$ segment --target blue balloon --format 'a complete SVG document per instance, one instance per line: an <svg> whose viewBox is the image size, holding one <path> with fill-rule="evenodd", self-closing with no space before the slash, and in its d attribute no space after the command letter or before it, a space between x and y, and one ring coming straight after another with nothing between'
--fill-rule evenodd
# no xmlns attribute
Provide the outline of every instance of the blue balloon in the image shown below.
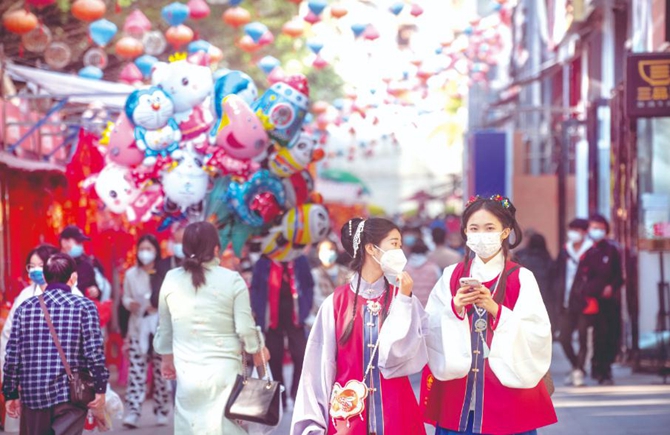
<svg viewBox="0 0 670 435"><path fill-rule="evenodd" d="M463 31L464 34L468 36L472 35L474 31L472 27L471 26L467 26Z"/></svg>
<svg viewBox="0 0 670 435"><path fill-rule="evenodd" d="M310 113L308 113L305 115L304 124L308 124L312 122L314 120L314 116Z"/></svg>
<svg viewBox="0 0 670 435"><path fill-rule="evenodd" d="M257 64L260 69L266 74L268 74L273 71L276 67L280 65L280 61L274 57L269 55L262 58Z"/></svg>
<svg viewBox="0 0 670 435"><path fill-rule="evenodd" d="M255 43L259 42L262 36L268 32L268 28L263 24L259 22L253 22L245 25L244 30L246 34L252 38Z"/></svg>
<svg viewBox="0 0 670 435"><path fill-rule="evenodd" d="M85 78L98 80L102 78L103 76L103 72L100 68L93 66L87 66L79 70L78 75L81 77Z"/></svg>
<svg viewBox="0 0 670 435"><path fill-rule="evenodd" d="M312 41L307 41L307 46L313 53L318 55L321 50L323 49L324 45L322 42L318 41L310 40Z"/></svg>
<svg viewBox="0 0 670 435"><path fill-rule="evenodd" d="M308 9L316 15L320 15L326 7L328 3L327 2L326 0L309 0L308 5Z"/></svg>
<svg viewBox="0 0 670 435"><path fill-rule="evenodd" d="M276 178L267 170L263 169L256 172L246 183L242 184L235 182L231 182L225 196L226 202L242 222L253 227L261 227L264 223L263 218L250 209L251 202L255 196L261 193L268 192L272 194L280 206L284 206L286 199L285 191L282 182Z"/></svg>
<svg viewBox="0 0 670 435"><path fill-rule="evenodd" d="M366 29L367 28L367 24L356 23L351 25L351 29L356 37L360 36Z"/></svg>
<svg viewBox="0 0 670 435"><path fill-rule="evenodd" d="M161 15L166 22L171 26L177 26L183 23L189 16L190 11L187 5L178 2L174 2L162 8Z"/></svg>
<svg viewBox="0 0 670 435"><path fill-rule="evenodd" d="M150 55L143 55L138 57L134 62L145 78L147 78L150 76L153 66L159 60L155 57Z"/></svg>
<svg viewBox="0 0 670 435"><path fill-rule="evenodd" d="M251 104L258 96L257 88L251 77L240 71L234 70L230 70L217 78L214 85L214 108L218 119L222 119L223 113L221 103L226 96L233 94L237 95L243 99L247 104ZM218 126L218 123L214 125Z"/></svg>
<svg viewBox="0 0 670 435"><path fill-rule="evenodd" d="M118 30L117 26L109 20L104 19L100 19L91 23L89 26L89 35L94 43L100 46L104 46L114 37Z"/></svg>
<svg viewBox="0 0 670 435"><path fill-rule="evenodd" d="M394 4L389 8L392 13L397 16L398 15L401 13L404 7L404 3L399 2Z"/></svg>
<svg viewBox="0 0 670 435"><path fill-rule="evenodd" d="M205 51L203 52L207 53L212 44L207 41L203 40L197 40L192 42L187 46L187 50L189 54L195 53L201 51Z"/></svg>
<svg viewBox="0 0 670 435"><path fill-rule="evenodd" d="M231 6L237 6L242 3L243 0L229 0L230 7Z"/></svg>
<svg viewBox="0 0 670 435"><path fill-rule="evenodd" d="M442 53L443 52L443 48L441 47L439 47L435 49L435 54L439 54L438 55Z"/></svg>
<svg viewBox="0 0 670 435"><path fill-rule="evenodd" d="M336 98L338 99L333 100L332 105L338 110L342 110L345 104L344 99L340 98Z"/></svg>

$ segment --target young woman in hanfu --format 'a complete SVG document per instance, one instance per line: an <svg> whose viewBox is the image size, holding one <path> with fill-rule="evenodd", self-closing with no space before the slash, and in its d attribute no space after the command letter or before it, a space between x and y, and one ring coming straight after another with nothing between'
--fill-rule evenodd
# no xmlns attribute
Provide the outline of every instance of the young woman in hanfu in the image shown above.
<svg viewBox="0 0 670 435"><path fill-rule="evenodd" d="M401 234L397 226L385 219L373 218L366 220L356 218L343 225L341 233L344 248L353 258L352 269L355 273L350 283L339 287L324 302L319 311L308 340L302 375L294 408L291 435L339 434L344 435L425 435L423 420L409 380L407 376L421 371L427 361L426 347L421 340L413 340L408 347L401 343L407 336L414 338L420 334L425 315L418 299L412 295L412 278L403 270L407 261L402 250ZM394 323L386 321L394 311L397 318L409 319ZM390 349L403 349L396 354Z"/></svg>
<svg viewBox="0 0 670 435"><path fill-rule="evenodd" d="M497 195L490 198L472 198L463 214L461 231L468 248L464 262L448 267L430 295L426 308L429 318L429 331L425 338L428 351L430 369L422 396L422 404L426 404L426 419L437 423L436 435L469 434L508 435L512 434L535 435L538 428L555 423L557 418L543 378L550 368L552 341L550 322L535 278L530 271L509 261L509 251L521 242L521 230L515 218L516 211L509 199ZM410 320L395 317L393 312L387 321L397 323ZM513 231L514 243L509 242Z"/></svg>

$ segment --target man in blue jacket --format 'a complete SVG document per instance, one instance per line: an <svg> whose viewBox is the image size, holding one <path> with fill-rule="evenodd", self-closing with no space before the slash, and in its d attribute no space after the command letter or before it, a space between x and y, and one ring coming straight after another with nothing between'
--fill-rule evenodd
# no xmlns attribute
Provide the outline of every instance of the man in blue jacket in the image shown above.
<svg viewBox="0 0 670 435"><path fill-rule="evenodd" d="M270 353L270 368L274 379L283 384L283 358L285 350L285 338L288 338L288 347L294 366L290 395L293 400L297 392L307 342L304 322L309 315L312 307L314 295L314 284L308 259L303 254L293 261L282 263L274 261L263 255L254 266L251 287L251 304L258 325L266 332L266 345Z"/></svg>

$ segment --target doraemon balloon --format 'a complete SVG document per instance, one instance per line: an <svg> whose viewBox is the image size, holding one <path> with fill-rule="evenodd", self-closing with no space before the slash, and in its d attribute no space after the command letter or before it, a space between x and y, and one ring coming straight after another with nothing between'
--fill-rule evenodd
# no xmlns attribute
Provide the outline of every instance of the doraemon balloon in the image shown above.
<svg viewBox="0 0 670 435"><path fill-rule="evenodd" d="M175 107L171 97L163 89L153 86L148 88L133 91L129 96L126 102L125 109L126 115L135 126L134 135L137 147L145 152L144 164L149 166L154 164L158 156L177 158L181 155L179 144L182 135L178 125L174 118Z"/></svg>
<svg viewBox="0 0 670 435"><path fill-rule="evenodd" d="M165 172L162 177L162 185L166 198L164 207L166 211L171 213L180 211L198 214L202 209L202 203L206 195L209 181L209 177L202 167L202 163L196 154L186 151L175 168Z"/></svg>
<svg viewBox="0 0 670 435"><path fill-rule="evenodd" d="M175 113L174 117L177 122L182 133L182 140L200 142L206 140L206 134L209 130L214 120L211 111L203 107L203 105L213 90L212 74L208 65L208 56L202 52L197 52L186 59L169 63L159 62L155 64L152 75L152 84L160 87L168 93L174 101Z"/></svg>
<svg viewBox="0 0 670 435"><path fill-rule="evenodd" d="M268 132L269 136L282 146L287 146L300 131L307 112L309 100L309 90L307 80L304 75L293 75L280 82L274 84L254 103L253 107L259 117L264 119L269 128Z"/></svg>
<svg viewBox="0 0 670 435"><path fill-rule="evenodd" d="M234 94L242 98L246 103L250 105L255 101L258 96L258 91L256 86L251 77L241 71L233 70L227 70L220 75L215 81L214 88L214 107L216 114L219 119L223 116L220 106L215 102L221 102L223 98L229 95Z"/></svg>
<svg viewBox="0 0 670 435"><path fill-rule="evenodd" d="M289 177L294 174L303 170L313 161L313 153L317 146L317 140L311 135L302 131L293 145L289 148L281 147L271 155L268 163L269 169L272 173L282 178Z"/></svg>
<svg viewBox="0 0 670 435"><path fill-rule="evenodd" d="M287 240L295 247L305 246L314 243L319 243L327 237L331 229L331 224L329 214L325 207L319 204L307 204L294 208L285 213L282 219L282 236Z"/></svg>
<svg viewBox="0 0 670 435"><path fill-rule="evenodd" d="M269 139L263 125L246 102L239 95L231 94L222 99L220 106L222 117L219 124L214 126L210 131L210 143L214 143L225 150L228 155L239 160L248 160L263 154L269 146Z"/></svg>

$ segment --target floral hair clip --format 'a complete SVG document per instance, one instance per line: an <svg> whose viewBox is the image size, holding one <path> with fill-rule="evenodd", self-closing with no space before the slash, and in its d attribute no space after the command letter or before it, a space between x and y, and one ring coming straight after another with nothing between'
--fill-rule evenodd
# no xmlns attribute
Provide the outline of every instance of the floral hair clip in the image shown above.
<svg viewBox="0 0 670 435"><path fill-rule="evenodd" d="M508 209L510 208L511 204L508 198L504 197L499 194L497 194L490 197L490 200L492 200L500 203L503 208Z"/></svg>
<svg viewBox="0 0 670 435"><path fill-rule="evenodd" d="M467 208L473 204L475 202L481 199L482 198L477 195L477 196L471 196L465 206Z"/></svg>

